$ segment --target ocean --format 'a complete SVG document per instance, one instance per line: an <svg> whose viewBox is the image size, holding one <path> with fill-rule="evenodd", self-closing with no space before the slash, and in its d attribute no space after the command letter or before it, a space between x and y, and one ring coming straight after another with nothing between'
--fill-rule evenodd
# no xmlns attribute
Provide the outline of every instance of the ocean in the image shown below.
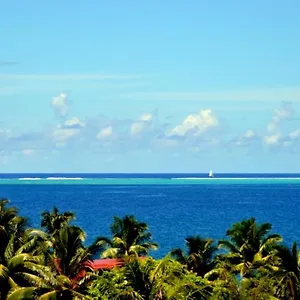
<svg viewBox="0 0 300 300"><path fill-rule="evenodd" d="M295 241L300 243L300 174L216 174L216 178L208 178L208 174L0 174L0 197L5 197L11 199L11 204L18 207L21 214L29 218L31 227L40 227L40 214L45 210L51 210L55 204L61 211L72 211L76 213L76 219L75 224L80 226L87 232L87 243L91 243L97 236L110 236L109 228L114 216L122 217L127 214L133 214L138 220L147 222L153 235L153 239L158 242L160 246L159 250L152 253L153 257L161 257L169 252L173 248L184 246L184 240L187 236L196 235L218 239L224 238L227 230L232 224L253 216L260 222L270 222L273 226L272 232L281 234L288 245Z"/></svg>

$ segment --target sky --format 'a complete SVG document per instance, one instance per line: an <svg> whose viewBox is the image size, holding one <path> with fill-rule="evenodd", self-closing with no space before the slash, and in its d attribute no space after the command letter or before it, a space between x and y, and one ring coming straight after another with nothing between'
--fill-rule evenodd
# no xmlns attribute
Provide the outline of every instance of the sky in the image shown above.
<svg viewBox="0 0 300 300"><path fill-rule="evenodd" d="M135 1L57 1L0 1L0 111L0 172L188 172L205 173L212 169L214 173L223 172L300 172L300 20L299 16L300 2L296 0L234 1L169 0Z"/></svg>

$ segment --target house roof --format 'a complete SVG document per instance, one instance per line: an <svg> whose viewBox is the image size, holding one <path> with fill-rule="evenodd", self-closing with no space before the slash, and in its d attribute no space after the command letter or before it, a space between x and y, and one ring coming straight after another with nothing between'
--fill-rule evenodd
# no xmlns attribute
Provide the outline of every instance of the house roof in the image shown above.
<svg viewBox="0 0 300 300"><path fill-rule="evenodd" d="M106 269L111 269L111 268L123 266L125 262L124 261L123 259L117 258L115 259L97 259L92 261L91 264L91 268L95 270Z"/></svg>

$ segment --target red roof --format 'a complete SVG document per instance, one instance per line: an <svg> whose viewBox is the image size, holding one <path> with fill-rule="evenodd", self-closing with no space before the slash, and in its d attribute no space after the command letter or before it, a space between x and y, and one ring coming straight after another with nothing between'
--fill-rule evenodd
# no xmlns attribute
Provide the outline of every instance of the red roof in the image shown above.
<svg viewBox="0 0 300 300"><path fill-rule="evenodd" d="M96 270L103 269L111 269L111 268L123 266L125 262L124 261L123 259L117 258L115 259L97 259L92 261L91 264L92 269Z"/></svg>
<svg viewBox="0 0 300 300"><path fill-rule="evenodd" d="M120 267L124 266L125 262L124 259L120 258L115 258L113 259L97 259L90 262L89 265L93 270L107 269L111 269L115 267ZM142 256L137 259L142 260L146 259L146 257Z"/></svg>

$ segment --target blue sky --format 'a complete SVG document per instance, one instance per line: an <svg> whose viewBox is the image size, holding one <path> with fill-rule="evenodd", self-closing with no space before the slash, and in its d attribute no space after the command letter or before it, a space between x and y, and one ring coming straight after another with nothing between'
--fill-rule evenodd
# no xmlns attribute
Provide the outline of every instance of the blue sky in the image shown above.
<svg viewBox="0 0 300 300"><path fill-rule="evenodd" d="M0 172L208 172L211 168L216 172L299 172L300 168L300 36L299 1L156 1L77 1L33 1L1 1L0 33L2 37L0 51Z"/></svg>

